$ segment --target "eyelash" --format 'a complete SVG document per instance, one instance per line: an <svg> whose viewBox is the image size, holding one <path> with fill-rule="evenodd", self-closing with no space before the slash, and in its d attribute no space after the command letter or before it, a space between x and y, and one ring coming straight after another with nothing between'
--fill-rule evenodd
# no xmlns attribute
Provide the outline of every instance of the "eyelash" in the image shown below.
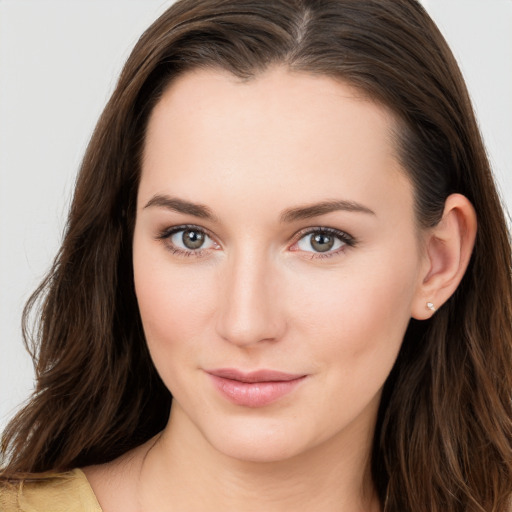
<svg viewBox="0 0 512 512"><path fill-rule="evenodd" d="M297 245L302 238L312 234L318 234L331 236L341 241L344 245L340 248L334 251L330 251L323 253L322 252L306 251L311 253L310 259L323 259L337 256L346 251L347 247L349 248L354 247L357 243L356 239L347 233L334 228L324 227L316 227L312 228L306 228L295 235L293 245Z"/></svg>
<svg viewBox="0 0 512 512"><path fill-rule="evenodd" d="M318 234L332 236L336 238L344 244L342 247L334 251L329 251L324 253L311 251L303 251L312 253L310 259L322 259L336 256L345 251L347 247L354 247L357 243L356 239L347 233L333 228L325 227L315 227L313 228L308 228L298 232L294 237L294 241L292 246L297 245L302 238L312 234ZM203 234L212 240L214 239L207 230L198 226L186 224L172 227L164 230L157 235L156 239L162 241L167 249L173 254L184 257L189 257L193 256L199 258L203 257L209 249L185 250L179 248L174 245L167 243L173 235L182 231L193 230ZM295 252L299 249L293 249Z"/></svg>
<svg viewBox="0 0 512 512"><path fill-rule="evenodd" d="M213 238L206 229L194 225L190 225L181 225L166 229L157 235L157 239L164 242L166 249L170 251L173 254L180 256L187 257L193 256L199 258L203 256L207 249L188 250L184 250L173 245L169 242L167 243L173 235L180 232L180 231L193 230L203 234L213 240Z"/></svg>

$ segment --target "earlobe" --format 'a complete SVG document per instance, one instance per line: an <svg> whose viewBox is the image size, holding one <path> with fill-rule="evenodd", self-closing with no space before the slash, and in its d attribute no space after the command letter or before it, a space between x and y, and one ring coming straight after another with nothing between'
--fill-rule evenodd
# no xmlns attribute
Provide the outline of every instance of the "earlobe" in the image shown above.
<svg viewBox="0 0 512 512"><path fill-rule="evenodd" d="M460 283L469 263L476 238L477 223L475 211L470 201L464 196L460 194L452 194L446 200L443 215L439 223L428 232L425 247L425 263L423 267L414 300L411 314L413 318L420 320L430 318L453 294Z"/></svg>

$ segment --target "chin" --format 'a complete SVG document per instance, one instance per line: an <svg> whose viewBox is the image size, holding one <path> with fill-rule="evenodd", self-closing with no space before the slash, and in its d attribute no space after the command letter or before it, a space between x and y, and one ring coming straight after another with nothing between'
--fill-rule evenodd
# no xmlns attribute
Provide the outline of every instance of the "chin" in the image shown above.
<svg viewBox="0 0 512 512"><path fill-rule="evenodd" d="M267 463L285 461L303 453L312 447L313 443L302 429L298 431L297 424L288 424L284 422L279 423L266 421L253 421L249 422L240 422L236 425L231 425L227 428L213 429L203 432L204 437L215 450L230 458L248 462Z"/></svg>
<svg viewBox="0 0 512 512"><path fill-rule="evenodd" d="M240 439L231 439L224 443L218 443L212 446L224 455L230 458L245 462L260 463L274 463L290 459L304 451L301 447L291 445L279 436L274 439L261 440L259 436L257 439L248 440Z"/></svg>

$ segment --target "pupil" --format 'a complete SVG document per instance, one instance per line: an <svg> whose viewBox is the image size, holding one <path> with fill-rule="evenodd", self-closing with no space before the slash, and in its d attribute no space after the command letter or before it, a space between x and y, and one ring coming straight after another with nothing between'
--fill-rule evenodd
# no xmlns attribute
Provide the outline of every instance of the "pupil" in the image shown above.
<svg viewBox="0 0 512 512"><path fill-rule="evenodd" d="M203 245L204 241L204 234L193 230L187 230L183 232L182 240L184 245L189 249L198 249Z"/></svg>
<svg viewBox="0 0 512 512"><path fill-rule="evenodd" d="M314 249L319 252L325 252L329 250L333 247L334 243L334 237L328 235L322 234L314 234L311 239L311 244Z"/></svg>

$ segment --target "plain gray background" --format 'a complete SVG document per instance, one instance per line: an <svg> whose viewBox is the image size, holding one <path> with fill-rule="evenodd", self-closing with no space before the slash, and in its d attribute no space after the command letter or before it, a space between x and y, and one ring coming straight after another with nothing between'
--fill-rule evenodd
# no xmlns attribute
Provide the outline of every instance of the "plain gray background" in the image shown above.
<svg viewBox="0 0 512 512"><path fill-rule="evenodd" d="M21 401L25 400L33 387L33 374L31 362L22 345L20 321L23 304L44 275L58 249L77 169L92 129L111 91L123 63L140 34L173 1L149 0L0 0L0 431ZM503 198L512 210L512 0L424 0L425 5L447 38L465 74Z"/></svg>

